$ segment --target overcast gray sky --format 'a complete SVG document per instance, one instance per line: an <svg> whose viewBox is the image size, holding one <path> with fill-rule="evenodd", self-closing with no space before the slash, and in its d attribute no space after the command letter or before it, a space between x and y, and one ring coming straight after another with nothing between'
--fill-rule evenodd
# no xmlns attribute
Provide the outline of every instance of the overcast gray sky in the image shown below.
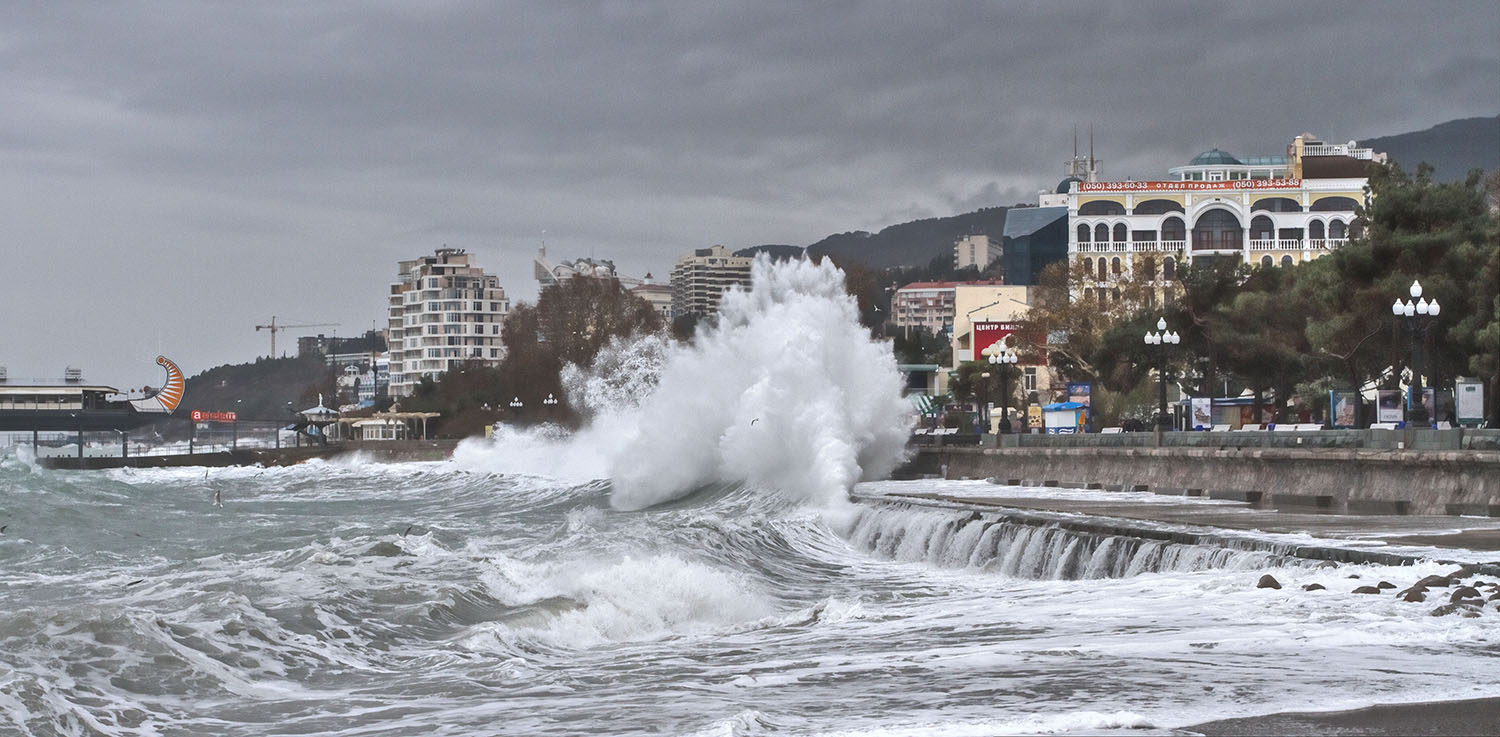
<svg viewBox="0 0 1500 737"><path fill-rule="evenodd" d="M76 2L7 3L0 13L0 358L12 377L59 376L67 364L119 387L160 383L154 354L174 356L189 374L269 352L265 321L337 322L342 336L384 323L385 294L397 262L445 245L470 249L516 300L535 298L530 260L544 234L553 258L610 257L628 274L665 274L678 254L703 245L809 244L828 234L1024 201L1060 180L1074 125L1093 128L1108 178L1151 177L1213 145L1241 154L1278 153L1303 130L1341 141L1418 130L1450 119L1500 113L1500 3L1121 2L507 3L473 2ZM295 350L294 333L283 333L277 347Z"/></svg>

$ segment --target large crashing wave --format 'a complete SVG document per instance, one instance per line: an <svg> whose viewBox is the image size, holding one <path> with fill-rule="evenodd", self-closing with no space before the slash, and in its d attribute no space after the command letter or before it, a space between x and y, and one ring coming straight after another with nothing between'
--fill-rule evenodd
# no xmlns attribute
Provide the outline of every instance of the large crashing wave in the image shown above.
<svg viewBox="0 0 1500 737"><path fill-rule="evenodd" d="M492 446L465 445L454 455L460 463L502 472L538 473L581 481L583 476L610 478L613 488L611 503L618 509L640 509L685 496L709 484L728 483L768 488L820 505L835 503L858 481L885 476L902 459L911 409L902 397L902 383L890 348L872 339L859 323L854 299L845 292L842 272L827 263L819 265L804 260L775 263L762 256L752 264L752 288L725 293L717 324L701 329L693 344L674 344L656 335L609 346L589 371L570 369L564 376L569 401L585 412L589 423L572 437L561 440L504 432Z"/></svg>
<svg viewBox="0 0 1500 737"><path fill-rule="evenodd" d="M741 482L778 489L821 504L837 500L857 481L884 476L901 460L910 408L902 399L902 383L889 347L871 339L859 322L854 300L845 292L842 272L827 263L817 264L804 260L774 263L762 255L752 264L752 289L725 293L717 324L700 332L694 344L675 347L668 352L654 391L623 416L601 416L597 421L612 422L624 439L607 460L614 488L612 504L621 509L638 509L680 497L712 482Z"/></svg>

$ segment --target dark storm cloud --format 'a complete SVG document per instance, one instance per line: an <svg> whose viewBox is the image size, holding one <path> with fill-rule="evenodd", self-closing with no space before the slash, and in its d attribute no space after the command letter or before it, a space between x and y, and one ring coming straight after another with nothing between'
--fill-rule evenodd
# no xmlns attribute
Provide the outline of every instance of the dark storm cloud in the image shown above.
<svg viewBox="0 0 1500 737"><path fill-rule="evenodd" d="M1213 144L1240 153L1276 153L1304 129L1340 140L1401 132L1500 109L1500 7L1493 3L749 3L733 6L692 3L53 3L8 8L0 43L0 151L5 169L0 231L12 273L31 275L1 293L0 306L15 315L72 283L82 295L50 313L77 335L115 335L99 347L49 340L26 320L8 320L0 337L0 361L54 374L68 360L111 371L144 323L192 367L246 358L263 347L252 326L273 314L341 323L345 335L383 317L382 293L397 260L446 244L470 248L519 297L533 293L528 259L545 230L554 255L612 257L629 272L665 272L678 253L708 243L810 242L828 233L1032 199L1059 179L1075 125L1093 128L1108 176L1152 176ZM144 264L171 276L143 290Z"/></svg>

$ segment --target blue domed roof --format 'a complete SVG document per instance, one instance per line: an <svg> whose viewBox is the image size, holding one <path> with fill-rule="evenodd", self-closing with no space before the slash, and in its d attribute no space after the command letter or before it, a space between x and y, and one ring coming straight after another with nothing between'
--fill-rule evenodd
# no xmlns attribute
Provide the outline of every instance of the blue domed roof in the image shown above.
<svg viewBox="0 0 1500 737"><path fill-rule="evenodd" d="M1065 194L1071 192L1071 184L1075 182L1082 182L1083 180L1077 177L1069 176L1062 180L1057 187L1055 191L1056 194Z"/></svg>
<svg viewBox="0 0 1500 737"><path fill-rule="evenodd" d="M1214 148L1195 156L1188 165L1240 165L1243 163L1227 152Z"/></svg>

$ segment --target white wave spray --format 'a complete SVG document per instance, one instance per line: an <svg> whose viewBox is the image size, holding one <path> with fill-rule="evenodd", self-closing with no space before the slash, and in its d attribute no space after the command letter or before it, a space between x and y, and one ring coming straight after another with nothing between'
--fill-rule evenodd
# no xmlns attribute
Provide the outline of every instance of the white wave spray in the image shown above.
<svg viewBox="0 0 1500 737"><path fill-rule="evenodd" d="M732 290L724 296L717 325L700 332L694 344L670 352L655 389L620 427L626 439L609 461L615 507L629 509L641 508L679 497L713 481L732 481L778 489L815 502L832 503L859 480L884 476L901 460L910 410L901 395L901 381L889 348L871 339L858 321L855 301L845 292L842 272L830 265L802 260L778 263L761 256L753 265L751 290Z"/></svg>
<svg viewBox="0 0 1500 737"><path fill-rule="evenodd" d="M621 509L639 509L682 497L710 483L741 483L774 490L820 505L834 504L856 482L885 476L902 460L911 411L901 394L902 383L890 348L873 339L859 323L854 299L845 292L842 272L831 265L803 260L775 263L762 256L752 266L752 288L725 293L717 324L701 329L693 344L669 344L657 336L614 346L602 353L590 372L571 370L565 376L570 398L589 413L589 425L567 440L550 446L555 462L536 463L543 442L525 442L526 468L600 473L612 480L612 505ZM503 440L492 450L464 446L456 455L458 462L512 472Z"/></svg>

